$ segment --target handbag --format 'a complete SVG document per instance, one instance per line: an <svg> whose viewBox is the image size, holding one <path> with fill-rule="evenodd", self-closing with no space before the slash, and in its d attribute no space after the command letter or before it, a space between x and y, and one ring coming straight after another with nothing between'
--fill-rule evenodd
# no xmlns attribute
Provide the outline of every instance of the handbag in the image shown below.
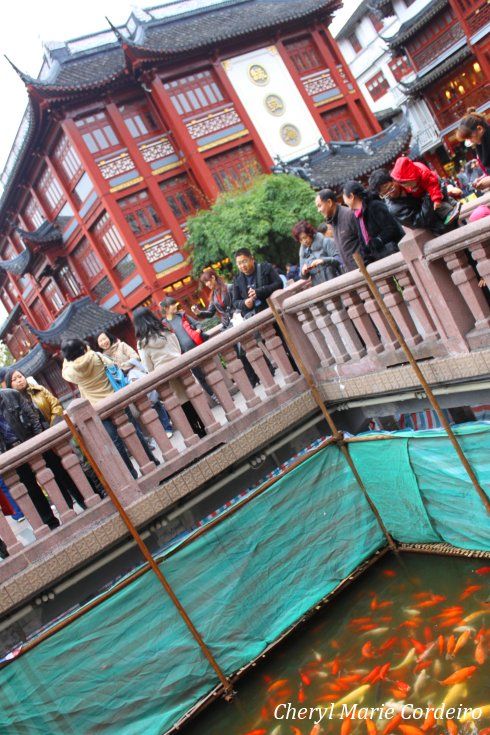
<svg viewBox="0 0 490 735"><path fill-rule="evenodd" d="M125 374L119 366L115 364L108 365L101 359L101 361L104 367L105 373L108 379L111 386L115 392L129 385L129 381Z"/></svg>

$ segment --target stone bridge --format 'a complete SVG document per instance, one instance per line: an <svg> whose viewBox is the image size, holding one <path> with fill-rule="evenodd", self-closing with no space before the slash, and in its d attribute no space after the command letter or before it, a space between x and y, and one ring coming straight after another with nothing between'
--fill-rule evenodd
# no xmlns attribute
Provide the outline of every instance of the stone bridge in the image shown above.
<svg viewBox="0 0 490 735"><path fill-rule="evenodd" d="M206 343L98 404L96 411L84 400L76 400L66 409L93 456L135 524L142 529L219 476L285 433L290 432L317 409L304 377L293 368L276 333L272 313L268 309L224 333L218 333ZM480 278L490 282L490 218L486 218L434 239L424 231L410 231L400 244L400 252L373 264L368 268L431 386L443 392L455 385L469 386L487 379L490 371L490 313L487 290L479 286ZM6 617L35 596L95 560L127 537L127 530L109 500L93 493L70 441L71 433L64 421L0 457L0 472L32 527L34 540L26 546L17 538L7 520L0 513L0 534L11 555L0 563L0 616ZM311 289L301 282L276 293L272 298L328 405L335 407L368 398L375 403L395 394L421 392L421 387L358 270ZM54 532L43 524L15 470L22 462L28 462L56 508L62 524ZM87 510L79 514L69 509L41 453L50 447L58 454L86 500ZM205 438L195 435L168 381L178 376L206 428ZM134 480L103 429L101 418L111 417L140 471ZM149 460L124 410L131 404L138 409L144 432L155 439L160 465ZM157 388L177 431L169 440L147 397L148 390ZM233 348L240 342L261 382L253 389ZM211 409L206 395L189 371L199 365L220 403ZM263 344L278 367L272 376L264 357Z"/></svg>

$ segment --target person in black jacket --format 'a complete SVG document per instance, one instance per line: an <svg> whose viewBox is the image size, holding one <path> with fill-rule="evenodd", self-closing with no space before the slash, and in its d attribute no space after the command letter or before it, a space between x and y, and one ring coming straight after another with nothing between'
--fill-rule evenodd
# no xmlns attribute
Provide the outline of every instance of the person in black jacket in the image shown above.
<svg viewBox="0 0 490 735"><path fill-rule="evenodd" d="M3 388L0 392L0 454L38 434L43 431L39 415L30 401L24 398L17 390ZM59 520L54 516L49 502L38 485L34 472L28 463L23 463L16 468L19 479L26 487L28 494L32 501L43 522L53 529L59 526Z"/></svg>
<svg viewBox="0 0 490 735"><path fill-rule="evenodd" d="M355 213L361 246L361 254L366 264L376 261L398 251L398 243L405 233L401 225L390 212L385 204L375 195L365 190L359 182L349 181L343 187L343 197L345 204Z"/></svg>
<svg viewBox="0 0 490 735"><path fill-rule="evenodd" d="M267 262L257 263L248 248L239 248L234 255L239 274L233 280L233 305L242 315L245 319L267 308L267 300L274 291L283 288L282 280L272 265Z"/></svg>
<svg viewBox="0 0 490 735"><path fill-rule="evenodd" d="M461 141L465 141L476 148L477 160L484 175L472 183L475 189L486 190L490 187L490 126L484 114L477 113L475 108L472 107L467 109L467 114L463 117L459 124L457 131L457 138Z"/></svg>
<svg viewBox="0 0 490 735"><path fill-rule="evenodd" d="M442 234L453 229L458 226L457 220L446 226L443 220L435 215L432 202L429 196L415 197L407 193L401 184L393 180L391 176L383 169L378 169L371 174L368 181L369 190L374 194L382 198L391 214L396 218L401 225L414 229L427 229L437 235Z"/></svg>

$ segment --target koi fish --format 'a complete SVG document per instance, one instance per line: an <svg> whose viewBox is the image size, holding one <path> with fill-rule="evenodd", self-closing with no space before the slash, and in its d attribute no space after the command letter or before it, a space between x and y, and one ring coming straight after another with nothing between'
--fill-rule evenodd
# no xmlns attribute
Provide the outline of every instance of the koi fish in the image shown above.
<svg viewBox="0 0 490 735"><path fill-rule="evenodd" d="M446 658L450 657L453 652L455 646L456 640L454 635L451 635L448 639L447 643L446 652Z"/></svg>
<svg viewBox="0 0 490 735"><path fill-rule="evenodd" d="M488 612L484 610L480 610L472 613L464 618L463 618L462 622L466 624L470 622L480 616Z"/></svg>
<svg viewBox="0 0 490 735"><path fill-rule="evenodd" d="M300 676L302 683L306 686L312 685L311 684L311 679L305 674L301 672L300 671Z"/></svg>
<svg viewBox="0 0 490 735"><path fill-rule="evenodd" d="M479 719L484 719L490 715L490 705L486 705L478 707L472 707L473 711L477 709L481 710L481 718ZM466 712L458 721L462 723L469 721L473 719L471 712Z"/></svg>
<svg viewBox="0 0 490 735"><path fill-rule="evenodd" d="M461 620L460 616L458 616L453 618L447 619L438 626L441 628L453 628L458 625L461 621Z"/></svg>
<svg viewBox="0 0 490 735"><path fill-rule="evenodd" d="M375 635L381 635L389 631L389 627L380 627L378 628L370 629L368 634ZM362 634L366 636L366 633Z"/></svg>
<svg viewBox="0 0 490 735"><path fill-rule="evenodd" d="M405 725L400 724L399 723L398 728L402 734L403 735L420 735L423 731L418 727L413 725L403 724Z"/></svg>
<svg viewBox="0 0 490 735"><path fill-rule="evenodd" d="M424 668L418 675L414 683L413 690L414 694L418 695L423 688L430 677Z"/></svg>
<svg viewBox="0 0 490 735"><path fill-rule="evenodd" d="M446 709L451 704L460 702L460 701L467 696L467 690L466 685L462 683L459 683L454 685L449 689L442 702L440 706L445 705Z"/></svg>
<svg viewBox="0 0 490 735"><path fill-rule="evenodd" d="M421 611L414 608L405 608L402 610L406 613L405 614L412 616L416 616L421 615Z"/></svg>
<svg viewBox="0 0 490 735"><path fill-rule="evenodd" d="M375 723L370 718L366 718L365 722L367 733L367 735L376 735L377 733L377 729Z"/></svg>
<svg viewBox="0 0 490 735"><path fill-rule="evenodd" d="M426 645L422 643L416 639L412 638L410 638L410 642L411 642L413 647L414 647L417 654L420 655L424 653L426 649Z"/></svg>
<svg viewBox="0 0 490 735"><path fill-rule="evenodd" d="M438 637L437 641L439 653L441 655L443 654L445 645L445 639L444 637L441 633Z"/></svg>
<svg viewBox="0 0 490 735"><path fill-rule="evenodd" d="M468 666L470 667L465 667L458 670L444 680L440 682L441 685L448 686L462 682L471 677L477 669L477 666Z"/></svg>
<svg viewBox="0 0 490 735"><path fill-rule="evenodd" d="M433 607L442 602L446 600L446 597L442 595L434 595L429 599L418 603L417 607L422 608L426 608Z"/></svg>
<svg viewBox="0 0 490 735"><path fill-rule="evenodd" d="M422 724L421 729L424 733L425 732L429 730L436 724L436 720L433 709L429 709L425 720L423 726Z"/></svg>
<svg viewBox="0 0 490 735"><path fill-rule="evenodd" d="M363 702L366 693L370 688L370 684L364 684L357 688L341 699L335 704L336 707L342 705L352 703Z"/></svg>
<svg viewBox="0 0 490 735"><path fill-rule="evenodd" d="M310 735L320 735L321 731L321 728L319 723L318 723L314 725L310 733Z"/></svg>
<svg viewBox="0 0 490 735"><path fill-rule="evenodd" d="M475 570L476 574L481 575L485 575L490 573L490 566L484 566Z"/></svg>
<svg viewBox="0 0 490 735"><path fill-rule="evenodd" d="M467 630L462 633L461 633L456 642L453 653L453 657L454 655L455 657L459 650L460 650L465 646L469 639L471 635L471 634L470 630Z"/></svg>
<svg viewBox="0 0 490 735"><path fill-rule="evenodd" d="M401 669L415 661L416 655L416 653L415 648L411 648L404 659L403 658L402 662L392 669L392 671L395 671Z"/></svg>
<svg viewBox="0 0 490 735"><path fill-rule="evenodd" d="M379 665L375 667L362 679L362 683L372 683L372 682L378 674L381 668L381 666Z"/></svg>
<svg viewBox="0 0 490 735"><path fill-rule="evenodd" d="M373 658L374 654L371 641L368 641L362 646L361 653L364 658Z"/></svg>
<svg viewBox="0 0 490 735"><path fill-rule="evenodd" d="M395 571L390 569L383 570L383 575L387 577L391 577L391 578L396 576L396 572Z"/></svg>
<svg viewBox="0 0 490 735"><path fill-rule="evenodd" d="M301 705L302 704L305 702L306 696L304 692L303 686L300 686L298 693L298 701Z"/></svg>
<svg viewBox="0 0 490 735"><path fill-rule="evenodd" d="M457 726L453 720L447 719L446 720L446 727L449 734L450 735L458 735L459 730Z"/></svg>
<svg viewBox="0 0 490 735"><path fill-rule="evenodd" d="M263 728L258 728L260 729L255 729L251 731L249 731L244 735L266 735L267 731L267 730Z"/></svg>
<svg viewBox="0 0 490 735"><path fill-rule="evenodd" d="M482 585L471 585L467 587L466 587L460 595L459 598L460 600L464 600L475 592L481 589L482 589Z"/></svg>
<svg viewBox="0 0 490 735"><path fill-rule="evenodd" d="M391 648L395 645L397 641L397 637L391 637L386 641L379 647L379 651L385 651Z"/></svg>
<svg viewBox="0 0 490 735"><path fill-rule="evenodd" d="M289 688L289 681L286 679L282 679L274 682L269 686L267 691L269 692L273 692L279 690L277 689L285 688Z"/></svg>
<svg viewBox="0 0 490 735"><path fill-rule="evenodd" d="M475 661L479 664L484 664L486 659L486 649L483 637L477 643L475 650Z"/></svg>
<svg viewBox="0 0 490 735"><path fill-rule="evenodd" d="M344 719L341 726L340 735L350 735L352 728L352 721L350 717Z"/></svg>
<svg viewBox="0 0 490 735"><path fill-rule="evenodd" d="M414 620L408 620L406 621L405 621L399 625L398 624L398 628L417 628L418 626L418 622Z"/></svg>
<svg viewBox="0 0 490 735"><path fill-rule="evenodd" d="M397 713L387 724L383 730L381 735L389 735L397 728L399 724L402 720L402 713Z"/></svg>

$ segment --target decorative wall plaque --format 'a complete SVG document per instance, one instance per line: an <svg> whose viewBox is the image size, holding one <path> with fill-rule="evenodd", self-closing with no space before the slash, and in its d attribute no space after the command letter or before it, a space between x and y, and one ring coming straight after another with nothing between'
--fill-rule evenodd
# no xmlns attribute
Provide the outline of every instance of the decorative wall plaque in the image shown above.
<svg viewBox="0 0 490 735"><path fill-rule="evenodd" d="M269 76L267 72L263 66L258 64L252 64L249 68L248 72L250 78L252 82L258 85L263 86L267 84L269 80Z"/></svg>
<svg viewBox="0 0 490 735"><path fill-rule="evenodd" d="M280 130L280 134L282 139L287 145L294 146L298 145L301 141L301 137L299 129L295 125L289 124L284 124Z"/></svg>
<svg viewBox="0 0 490 735"><path fill-rule="evenodd" d="M285 110L285 106L283 101L281 97L275 94L267 95L264 101L266 108L270 114L275 116L279 116L283 114Z"/></svg>

